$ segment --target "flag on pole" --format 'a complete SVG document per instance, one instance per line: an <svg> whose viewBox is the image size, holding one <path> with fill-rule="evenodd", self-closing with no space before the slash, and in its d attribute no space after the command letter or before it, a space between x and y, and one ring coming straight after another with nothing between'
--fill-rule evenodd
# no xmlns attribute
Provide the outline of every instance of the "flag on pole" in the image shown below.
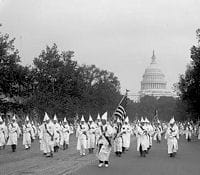
<svg viewBox="0 0 200 175"><path fill-rule="evenodd" d="M129 91L126 91L126 93L122 98L114 113L114 116L117 118L121 119L123 121L125 119L126 115L127 99L127 92Z"/></svg>

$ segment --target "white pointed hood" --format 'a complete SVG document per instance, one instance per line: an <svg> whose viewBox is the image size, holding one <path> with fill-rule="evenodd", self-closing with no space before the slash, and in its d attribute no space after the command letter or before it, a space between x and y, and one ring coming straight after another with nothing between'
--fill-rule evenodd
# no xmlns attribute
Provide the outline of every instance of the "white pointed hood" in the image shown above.
<svg viewBox="0 0 200 175"><path fill-rule="evenodd" d="M91 116L90 114L89 119L88 121L92 121L93 123L93 120Z"/></svg>
<svg viewBox="0 0 200 175"><path fill-rule="evenodd" d="M102 115L101 119L102 117L102 120L106 120L107 122L107 112L106 112Z"/></svg>
<svg viewBox="0 0 200 175"><path fill-rule="evenodd" d="M55 114L53 119L54 121L58 121L56 114Z"/></svg>
<svg viewBox="0 0 200 175"><path fill-rule="evenodd" d="M100 114L98 113L97 119L100 120L101 118L100 119Z"/></svg>
<svg viewBox="0 0 200 175"><path fill-rule="evenodd" d="M145 122L143 118L144 117L141 117L141 121L142 123Z"/></svg>
<svg viewBox="0 0 200 175"><path fill-rule="evenodd" d="M64 122L67 122L67 120L65 116L64 118Z"/></svg>
<svg viewBox="0 0 200 175"><path fill-rule="evenodd" d="M121 123L121 121L118 116L117 121L117 123Z"/></svg>
<svg viewBox="0 0 200 175"><path fill-rule="evenodd" d="M17 121L16 120L16 118L15 113L12 119L13 120Z"/></svg>
<svg viewBox="0 0 200 175"><path fill-rule="evenodd" d="M50 119L47 113L45 111L45 115L43 121L46 121Z"/></svg>
<svg viewBox="0 0 200 175"><path fill-rule="evenodd" d="M146 123L150 123L150 122L147 118L146 116L145 121Z"/></svg>
<svg viewBox="0 0 200 175"><path fill-rule="evenodd" d="M129 118L128 115L125 119L125 122L129 123Z"/></svg>
<svg viewBox="0 0 200 175"><path fill-rule="evenodd" d="M1 115L0 117L0 122L3 122Z"/></svg>
<svg viewBox="0 0 200 175"><path fill-rule="evenodd" d="M84 121L85 122L84 116L82 114L81 121Z"/></svg>
<svg viewBox="0 0 200 175"><path fill-rule="evenodd" d="M29 121L29 118L27 114L25 121Z"/></svg>
<svg viewBox="0 0 200 175"><path fill-rule="evenodd" d="M175 121L174 117L172 118L171 119L169 122L171 124L175 123Z"/></svg>

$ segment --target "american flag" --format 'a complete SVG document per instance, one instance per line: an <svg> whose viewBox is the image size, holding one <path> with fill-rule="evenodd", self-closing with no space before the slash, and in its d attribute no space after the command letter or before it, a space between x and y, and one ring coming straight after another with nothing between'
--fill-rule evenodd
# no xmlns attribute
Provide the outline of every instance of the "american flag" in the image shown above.
<svg viewBox="0 0 200 175"><path fill-rule="evenodd" d="M129 91L126 91L126 93L122 98L119 104L114 113L115 118L119 118L123 121L125 119L126 115L127 99L127 92Z"/></svg>

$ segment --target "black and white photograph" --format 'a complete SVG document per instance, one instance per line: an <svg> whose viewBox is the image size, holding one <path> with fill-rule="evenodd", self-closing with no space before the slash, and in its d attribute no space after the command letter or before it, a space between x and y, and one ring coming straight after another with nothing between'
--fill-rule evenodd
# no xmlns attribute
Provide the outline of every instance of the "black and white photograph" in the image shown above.
<svg viewBox="0 0 200 175"><path fill-rule="evenodd" d="M0 175L200 175L200 31L200 0L0 0Z"/></svg>

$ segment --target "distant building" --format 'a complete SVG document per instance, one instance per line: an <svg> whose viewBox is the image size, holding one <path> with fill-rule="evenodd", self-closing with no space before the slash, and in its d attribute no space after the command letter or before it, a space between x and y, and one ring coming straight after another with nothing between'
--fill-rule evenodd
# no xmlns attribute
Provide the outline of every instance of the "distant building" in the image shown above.
<svg viewBox="0 0 200 175"><path fill-rule="evenodd" d="M149 96L153 96L159 98L162 96L169 97L176 97L176 95L171 92L172 91L167 90L167 81L165 80L165 76L159 67L156 61L156 57L154 52L153 50L153 55L151 58L151 62L149 66L145 69L145 73L143 74L143 78L141 82L141 89L139 92L139 98L143 97L147 95Z"/></svg>

